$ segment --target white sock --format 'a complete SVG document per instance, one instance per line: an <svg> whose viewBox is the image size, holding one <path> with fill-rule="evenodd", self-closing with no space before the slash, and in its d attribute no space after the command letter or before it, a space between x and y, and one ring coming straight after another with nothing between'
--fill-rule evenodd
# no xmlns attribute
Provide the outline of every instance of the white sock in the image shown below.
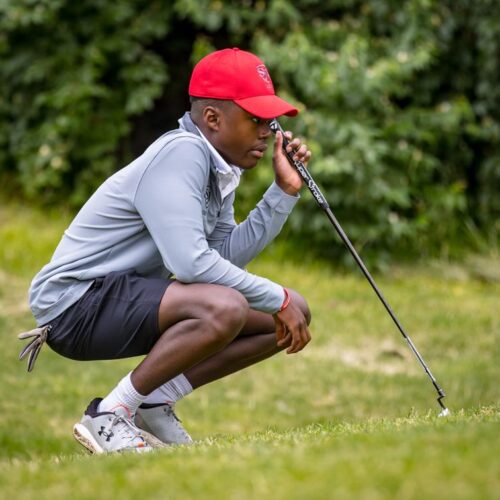
<svg viewBox="0 0 500 500"><path fill-rule="evenodd" d="M101 401L98 408L98 411L103 412L105 411L122 413L125 411L128 417L132 418L138 408L146 398L146 396L139 394L131 382L131 372L121 380L112 392Z"/></svg>
<svg viewBox="0 0 500 500"><path fill-rule="evenodd" d="M168 403L173 404L193 391L193 388L187 378L182 373L153 391L148 395L144 401L144 403L153 404Z"/></svg>

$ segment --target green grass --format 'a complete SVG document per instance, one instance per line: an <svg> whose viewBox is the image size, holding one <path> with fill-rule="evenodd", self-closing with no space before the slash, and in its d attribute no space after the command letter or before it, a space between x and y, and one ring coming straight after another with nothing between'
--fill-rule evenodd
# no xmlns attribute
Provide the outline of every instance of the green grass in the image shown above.
<svg viewBox="0 0 500 500"><path fill-rule="evenodd" d="M34 372L28 375L16 356L21 345L15 334L33 326L25 296L32 275L47 261L69 219L68 213L45 213L8 204L0 209L0 367L0 497L5 498L114 498L121 497L245 499L250 498L296 499L309 498L499 498L500 372L500 288L497 279L484 279L470 267L439 263L397 268L376 280L447 394L446 401L453 413L450 418L439 419L434 389L364 279L356 272L339 272L319 263L301 264L276 260L272 249L251 266L251 270L298 289L309 299L313 314L313 342L301 355L282 355L199 390L178 404L179 415L198 443L192 447L161 450L147 456L90 456L71 438L71 428L90 399L106 393L139 360L135 359L86 363L63 359L45 346ZM498 261L492 260L489 265L498 270Z"/></svg>

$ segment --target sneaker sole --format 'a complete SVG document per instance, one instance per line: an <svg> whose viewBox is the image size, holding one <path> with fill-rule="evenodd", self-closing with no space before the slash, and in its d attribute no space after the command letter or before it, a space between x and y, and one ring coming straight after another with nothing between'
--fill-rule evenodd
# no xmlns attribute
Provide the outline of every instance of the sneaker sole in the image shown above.
<svg viewBox="0 0 500 500"><path fill-rule="evenodd" d="M165 448L169 447L169 445L165 443L155 436L142 428L140 428L140 432L142 437L143 437L147 444L153 448Z"/></svg>
<svg viewBox="0 0 500 500"><path fill-rule="evenodd" d="M75 439L89 451L93 454L103 454L108 452L99 445L90 432L84 425L78 423L73 426L73 435ZM169 446L151 434L141 429L141 434L147 444L152 448L164 448ZM142 453L147 449L141 449L127 450ZM151 451L150 449L146 451Z"/></svg>
<svg viewBox="0 0 500 500"><path fill-rule="evenodd" d="M73 428L73 434L74 438L88 450L93 454L102 454L106 452L96 441L86 427L79 423L76 423Z"/></svg>

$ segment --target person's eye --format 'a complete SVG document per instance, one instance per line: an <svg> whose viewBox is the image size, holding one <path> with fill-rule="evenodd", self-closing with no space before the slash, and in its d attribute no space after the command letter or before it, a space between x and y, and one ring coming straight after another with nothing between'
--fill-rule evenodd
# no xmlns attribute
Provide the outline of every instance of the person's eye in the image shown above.
<svg viewBox="0 0 500 500"><path fill-rule="evenodd" d="M258 125L262 124L264 120L261 119L257 117L251 117L251 119L254 123Z"/></svg>

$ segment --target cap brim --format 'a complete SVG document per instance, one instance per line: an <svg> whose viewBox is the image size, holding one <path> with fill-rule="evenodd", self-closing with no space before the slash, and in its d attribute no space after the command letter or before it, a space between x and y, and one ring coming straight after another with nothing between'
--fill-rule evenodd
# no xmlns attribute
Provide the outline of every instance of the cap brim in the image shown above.
<svg viewBox="0 0 500 500"><path fill-rule="evenodd" d="M272 119L284 115L291 116L295 116L299 113L298 109L276 95L265 95L263 96L259 96L240 99L235 99L234 102L249 113L259 118L266 119Z"/></svg>

